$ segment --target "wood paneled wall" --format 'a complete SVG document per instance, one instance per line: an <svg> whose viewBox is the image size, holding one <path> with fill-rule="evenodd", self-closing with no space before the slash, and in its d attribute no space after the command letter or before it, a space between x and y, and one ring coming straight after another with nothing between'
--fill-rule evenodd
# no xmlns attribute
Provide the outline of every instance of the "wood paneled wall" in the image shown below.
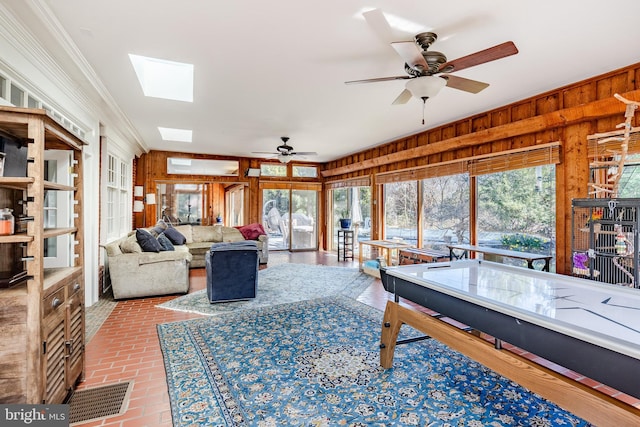
<svg viewBox="0 0 640 427"><path fill-rule="evenodd" d="M562 274L570 271L571 247L571 199L587 197L589 173L587 153L587 135L614 130L617 124L624 121L624 105L612 97L615 92L628 98L640 101L640 67L639 63L460 120L320 165L323 181L333 181L369 176L375 188L376 175L380 173L407 170L481 155L496 154L509 150L534 146L557 141L561 142L561 163L556 167L557 207L556 223L557 237L557 271ZM176 177L166 175L166 161L168 156L210 159L229 159L229 157L182 153L151 151L138 159L135 183L153 189L156 181L171 180L175 181ZM240 162L240 175L232 181L247 184L245 207L248 222L259 222L261 217L260 184L265 182L265 178L244 178L243 171L250 167L259 168L261 160L252 158L232 158ZM227 177L181 176L181 180L195 182L231 182ZM154 207L146 207L144 214L136 214L135 223L141 227L145 216L147 224L156 220ZM372 214L374 225L381 213L377 207ZM377 187L373 193L374 200L379 199L381 193ZM325 224L323 210L318 224ZM636 119L635 127L640 124L640 120ZM324 190L321 201L326 199ZM376 206L382 206L379 200Z"/></svg>
<svg viewBox="0 0 640 427"><path fill-rule="evenodd" d="M556 201L557 213L556 225L557 235L557 272L564 273L570 271L571 250L570 245L571 200L588 196L589 168L587 154L587 135L614 130L617 124L623 122L625 106L613 97L616 92L632 100L640 100L638 78L640 74L640 63L628 67L551 91L489 111L407 137L330 162L323 165L322 176L333 181L367 175L374 177L379 173L417 168L480 155L497 154L509 150L560 141L562 145L561 162L556 168L557 197ZM380 191L374 191L374 197L379 197ZM640 120L636 118L636 127Z"/></svg>
<svg viewBox="0 0 640 427"><path fill-rule="evenodd" d="M219 212L224 214L224 187L233 184L245 185L245 199L244 203L245 223L261 222L262 212L260 185L268 182L274 185L291 185L291 181L295 181L296 185L313 184L321 184L322 178L313 179L307 178L245 177L244 172L249 168L260 168L260 164L265 162L264 159L198 154L152 150L135 160L134 170L136 173L134 177L134 185L144 186L145 193L154 192L157 183L174 182L209 183L207 197L211 205L211 210L205 206L205 217L212 216L212 221ZM173 175L167 174L167 161L168 157L178 157L194 159L227 160L237 160L239 164L239 175L234 177L224 176L190 175ZM156 223L157 219L156 211L157 207L145 205L145 210L140 213L134 213L134 227L147 227ZM291 162L287 164L289 171L294 164L322 166L316 163L303 162Z"/></svg>

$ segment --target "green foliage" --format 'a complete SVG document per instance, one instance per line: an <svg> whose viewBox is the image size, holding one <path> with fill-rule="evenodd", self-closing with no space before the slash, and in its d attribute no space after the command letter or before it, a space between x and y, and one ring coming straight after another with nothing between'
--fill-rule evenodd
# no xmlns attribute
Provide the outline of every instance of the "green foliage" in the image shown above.
<svg viewBox="0 0 640 427"><path fill-rule="evenodd" d="M511 250L515 250L527 252L538 252L546 248L550 242L550 239L532 235L517 233L513 234L504 234L501 239L503 246Z"/></svg>
<svg viewBox="0 0 640 427"><path fill-rule="evenodd" d="M551 236L555 228L555 178L553 174L556 169L551 166L542 166L497 173L478 177L479 198L478 209L478 230L485 231L511 232Z"/></svg>

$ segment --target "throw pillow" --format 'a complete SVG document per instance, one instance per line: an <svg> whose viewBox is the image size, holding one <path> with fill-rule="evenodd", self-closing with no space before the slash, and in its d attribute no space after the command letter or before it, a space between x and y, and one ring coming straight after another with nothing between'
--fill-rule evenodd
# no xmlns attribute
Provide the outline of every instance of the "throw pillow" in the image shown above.
<svg viewBox="0 0 640 427"><path fill-rule="evenodd" d="M135 234L131 234L133 235L128 236L125 240L120 243L120 248L123 253L142 253L142 249L138 243Z"/></svg>
<svg viewBox="0 0 640 427"><path fill-rule="evenodd" d="M141 247L144 252L160 252L161 248L160 244L156 238L150 233L146 230L142 229L136 229L136 238Z"/></svg>
<svg viewBox="0 0 640 427"><path fill-rule="evenodd" d="M164 235L170 240L172 244L177 245L183 245L186 243L186 239L184 235L183 235L174 228L173 227L169 227L164 231Z"/></svg>
<svg viewBox="0 0 640 427"><path fill-rule="evenodd" d="M265 235L266 233L262 225L258 223L255 223L237 227L236 227L241 233L246 240L257 240L260 235Z"/></svg>
<svg viewBox="0 0 640 427"><path fill-rule="evenodd" d="M161 247L161 251L174 251L175 249L172 243L168 237L163 233L162 233L158 235L157 239Z"/></svg>
<svg viewBox="0 0 640 427"><path fill-rule="evenodd" d="M185 243L192 243L194 242L192 230L192 225L178 225L174 227L172 227L185 237L186 241Z"/></svg>

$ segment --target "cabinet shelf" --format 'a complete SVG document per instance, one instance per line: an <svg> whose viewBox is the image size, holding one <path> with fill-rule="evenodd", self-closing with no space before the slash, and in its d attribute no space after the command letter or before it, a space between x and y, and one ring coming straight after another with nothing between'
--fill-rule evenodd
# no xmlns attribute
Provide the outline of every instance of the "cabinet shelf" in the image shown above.
<svg viewBox="0 0 640 427"><path fill-rule="evenodd" d="M6 188L10 189L23 190L27 188L29 184L33 184L36 180L32 177L0 177L0 187Z"/></svg>
<svg viewBox="0 0 640 427"><path fill-rule="evenodd" d="M33 236L30 236L25 233L21 233L12 235L4 236L0 236L0 243L27 243L33 241Z"/></svg>
<svg viewBox="0 0 640 427"><path fill-rule="evenodd" d="M44 186L45 190L49 190L70 191L75 191L77 187L65 185L47 181L44 181Z"/></svg>
<svg viewBox="0 0 640 427"><path fill-rule="evenodd" d="M43 238L45 239L63 235L68 234L74 233L78 230L77 229L72 227L73 228L53 228L45 229L43 233Z"/></svg>

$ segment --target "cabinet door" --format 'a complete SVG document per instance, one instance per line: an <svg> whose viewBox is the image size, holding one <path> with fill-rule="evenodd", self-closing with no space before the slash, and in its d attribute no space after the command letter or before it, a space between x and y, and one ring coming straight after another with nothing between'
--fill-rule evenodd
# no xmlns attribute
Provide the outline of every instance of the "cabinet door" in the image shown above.
<svg viewBox="0 0 640 427"><path fill-rule="evenodd" d="M76 382L82 374L84 365L84 316L83 293L77 279L71 285L77 290L69 298L66 309L66 342L65 340L67 358L66 359L66 385L68 389L73 388Z"/></svg>
<svg viewBox="0 0 640 427"><path fill-rule="evenodd" d="M64 288L62 288L44 300L44 347L44 365L43 372L45 372L45 394L43 397L44 403L62 403L67 395L67 387L65 383L65 320L64 297Z"/></svg>

